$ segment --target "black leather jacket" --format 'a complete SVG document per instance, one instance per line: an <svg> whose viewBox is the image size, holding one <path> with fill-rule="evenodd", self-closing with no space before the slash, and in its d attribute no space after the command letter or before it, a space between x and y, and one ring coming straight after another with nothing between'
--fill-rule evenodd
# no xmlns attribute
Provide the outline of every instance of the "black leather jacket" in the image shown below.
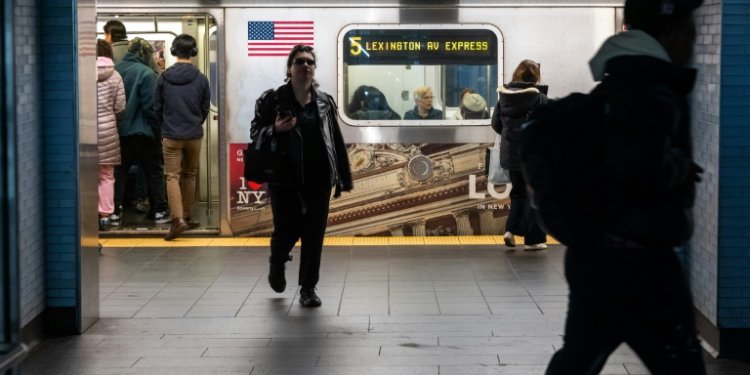
<svg viewBox="0 0 750 375"><path fill-rule="evenodd" d="M291 108L291 102L294 98L291 83L272 89L265 92L257 99L255 107L255 116L251 123L250 136L253 141L276 142L276 149L284 154L284 167L282 183L301 185L304 183L303 158L303 140L299 129L277 134L274 130L274 126L277 110L281 103L283 107ZM353 188L353 184L347 150L339 127L335 102L331 96L313 86L314 96L318 109L321 126L321 131L328 157L331 185L336 187L334 198L340 196L341 191L349 191Z"/></svg>

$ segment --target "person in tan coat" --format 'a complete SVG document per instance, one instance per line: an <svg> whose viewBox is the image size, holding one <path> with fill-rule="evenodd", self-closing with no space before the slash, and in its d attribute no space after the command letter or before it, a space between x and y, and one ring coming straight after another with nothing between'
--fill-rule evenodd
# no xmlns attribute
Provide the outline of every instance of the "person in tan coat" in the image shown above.
<svg viewBox="0 0 750 375"><path fill-rule="evenodd" d="M118 131L118 118L124 114L126 101L124 85L121 76L115 71L112 56L112 49L109 43L101 39L97 39L97 121L99 168L99 182L98 186L99 200L98 208L99 214L99 230L107 230L110 225L109 216L114 213L114 168L121 163L120 145Z"/></svg>

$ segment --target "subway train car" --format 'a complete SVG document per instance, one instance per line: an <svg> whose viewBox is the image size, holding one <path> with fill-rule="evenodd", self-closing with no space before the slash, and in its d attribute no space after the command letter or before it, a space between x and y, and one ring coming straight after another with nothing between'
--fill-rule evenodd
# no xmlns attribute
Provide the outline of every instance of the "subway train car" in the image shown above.
<svg viewBox="0 0 750 375"><path fill-rule="evenodd" d="M484 173L485 150L496 138L488 119L456 120L461 91L468 88L482 96L491 112L497 101L497 88L507 82L520 60L531 59L541 63L542 81L549 86L549 97L559 97L575 91L588 91L595 85L586 63L604 39L621 29L623 1L410 1L369 1L367 5L348 1L280 1L98 0L97 5L97 31L101 36L105 22L116 18L125 24L129 38L138 36L150 40L168 68L176 59L168 53L173 38L182 33L192 34L200 43L195 63L211 82L211 113L206 121L198 190L200 203L193 213L207 231L225 236L269 236L273 228L266 187L243 178L243 151L247 146L255 102L261 93L284 84L287 52L297 42L313 46L316 52L316 79L322 89L335 97L355 180L354 190L331 202L328 235L352 236L497 235L503 228L508 206L508 187L489 184ZM434 107L444 112L441 119L407 120L403 115L415 106L414 89L423 85L432 88ZM167 230L144 219L146 215L127 210L121 227L111 231L115 235ZM355 110L364 102L358 96L363 90L378 94L379 109L390 108L388 118Z"/></svg>

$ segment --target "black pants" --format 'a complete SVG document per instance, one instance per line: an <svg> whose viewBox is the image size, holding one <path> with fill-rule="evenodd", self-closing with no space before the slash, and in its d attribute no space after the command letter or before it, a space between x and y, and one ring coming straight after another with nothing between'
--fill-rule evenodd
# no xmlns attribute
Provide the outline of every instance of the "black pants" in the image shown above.
<svg viewBox="0 0 750 375"><path fill-rule="evenodd" d="M331 188L328 184L320 182L313 182L302 186L282 184L271 184L269 188L273 217L274 229L271 239L271 262L279 264L286 261L297 240L301 240L301 254L299 274L299 284L304 288L314 288L318 282L324 236L327 225Z"/></svg>
<svg viewBox="0 0 750 375"><path fill-rule="evenodd" d="M564 345L553 357L547 369L546 375L578 375L599 374L609 355L622 343L628 344L641 359L652 374L706 375L700 346L696 335L692 302L688 284L676 254L669 248L647 249L593 248L589 249L568 249L565 260L565 272L570 291L568 313L565 329Z"/></svg>
<svg viewBox="0 0 750 375"><path fill-rule="evenodd" d="M546 243L546 234L539 225L535 218L526 192L525 179L521 171L517 171L509 170L509 175L511 180L512 186L510 194L511 205L506 224L506 230L516 235L524 236L524 244L531 244Z"/></svg>
<svg viewBox="0 0 750 375"><path fill-rule="evenodd" d="M120 137L121 153L121 164L115 168L115 207L117 212L124 199L125 184L131 166L137 162L139 166L144 171L148 185L148 191L150 210L149 216L153 216L155 212L165 212L168 208L166 194L162 147L160 142L157 142L146 136L135 135L135 136Z"/></svg>

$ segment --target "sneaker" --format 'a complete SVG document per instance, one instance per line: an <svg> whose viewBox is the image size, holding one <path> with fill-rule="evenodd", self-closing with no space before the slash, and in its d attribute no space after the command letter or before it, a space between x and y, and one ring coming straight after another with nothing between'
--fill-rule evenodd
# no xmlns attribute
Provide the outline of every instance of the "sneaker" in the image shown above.
<svg viewBox="0 0 750 375"><path fill-rule="evenodd" d="M320 299L317 295L314 288L306 288L304 287L300 289L300 294L299 303L304 307L319 307L322 303Z"/></svg>
<svg viewBox="0 0 750 375"><path fill-rule="evenodd" d="M135 207L137 212L143 213L148 212L150 208L148 199L147 198L143 198L141 199L137 199L135 203Z"/></svg>
<svg viewBox="0 0 750 375"><path fill-rule="evenodd" d="M154 220L156 224L164 224L169 223L172 221L169 210L167 210L160 212L156 212L154 215Z"/></svg>
<svg viewBox="0 0 750 375"><path fill-rule="evenodd" d="M503 238L504 242L507 247L514 247L516 246L515 239L514 235L510 232L508 231L507 230L503 236Z"/></svg>
<svg viewBox="0 0 750 375"><path fill-rule="evenodd" d="M100 217L99 220L99 231L108 231L110 226L111 226L111 222L109 217Z"/></svg>
<svg viewBox="0 0 750 375"><path fill-rule="evenodd" d="M540 243L536 244L524 245L524 251L537 251L547 249L547 245L544 243Z"/></svg>
<svg viewBox="0 0 750 375"><path fill-rule="evenodd" d="M115 227L119 227L121 222L121 220L120 215L113 213L108 218L109 222L109 226Z"/></svg>

